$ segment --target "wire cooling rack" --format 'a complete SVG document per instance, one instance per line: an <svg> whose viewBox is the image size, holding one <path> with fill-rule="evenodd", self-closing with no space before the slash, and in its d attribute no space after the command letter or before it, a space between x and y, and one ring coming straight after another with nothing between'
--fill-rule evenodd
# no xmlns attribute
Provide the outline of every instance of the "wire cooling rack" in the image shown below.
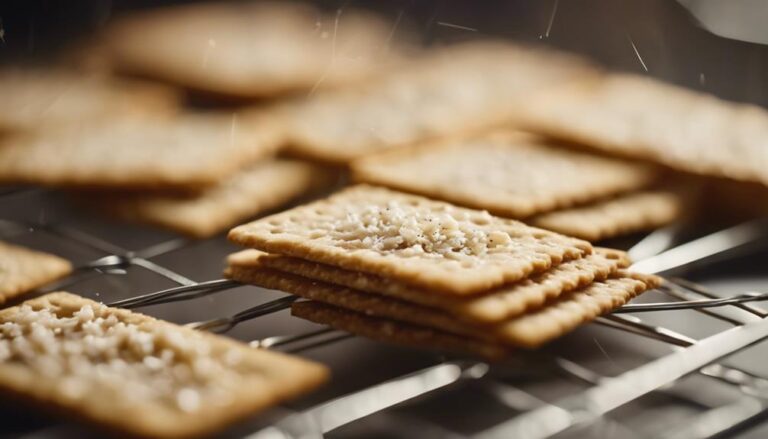
<svg viewBox="0 0 768 439"><path fill-rule="evenodd" d="M40 189L13 189L0 193L0 238L55 252L76 254L77 268L71 276L40 291L70 290L117 306L136 309L203 330L225 333L250 342L254 348L281 350L329 362L335 376L328 388L295 404L263 414L223 435L229 437L277 438L346 437L495 437L656 437L683 438L727 435L756 423L768 412L768 377L763 376L760 342L768 337L768 312L755 304L768 296L754 291L725 297L691 281L669 277L661 288L541 350L519 353L503 363L495 364L384 345L289 317L286 312L296 297L219 278L225 253L234 250L220 238L201 242L121 224L93 223L86 217L71 214L57 196ZM669 272L755 248L768 238L768 223L758 219L677 244L682 226L667 227L649 234L630 249L637 270L652 273ZM87 436L80 427L35 418L14 428L13 434L28 437ZM0 416L0 425L10 425L12 415ZM240 330L254 322L268 322Z"/></svg>

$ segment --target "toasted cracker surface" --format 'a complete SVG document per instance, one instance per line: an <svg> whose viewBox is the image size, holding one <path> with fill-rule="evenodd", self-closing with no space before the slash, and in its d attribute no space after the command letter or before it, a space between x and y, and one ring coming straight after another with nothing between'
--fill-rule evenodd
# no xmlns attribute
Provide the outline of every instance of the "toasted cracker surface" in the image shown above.
<svg viewBox="0 0 768 439"><path fill-rule="evenodd" d="M128 115L154 117L164 116L175 112L178 105L179 96L168 88L159 85L127 80L117 80L60 69L0 68L0 94L2 101L0 108L0 131L29 130L56 123L78 123L84 120L96 121L111 116L123 116Z"/></svg>
<svg viewBox="0 0 768 439"><path fill-rule="evenodd" d="M67 275L72 272L72 264L67 260L50 254L32 250L0 241L0 305L7 300L21 295Z"/></svg>
<svg viewBox="0 0 768 439"><path fill-rule="evenodd" d="M557 144L526 134L502 131L454 140L448 140L376 154L354 162L352 166L355 179L360 182L382 185L478 209L485 209L496 215L514 218L523 218L535 214L580 204L618 193L639 189L650 184L656 175L652 169L644 165L557 148Z"/></svg>
<svg viewBox="0 0 768 439"><path fill-rule="evenodd" d="M303 301L294 303L291 308L292 315L320 324L324 324L342 330L378 341L420 348L472 355L492 360L497 360L509 355L510 349L504 346L483 341L464 336L460 336L433 329L392 320L365 315L314 301Z"/></svg>
<svg viewBox="0 0 768 439"><path fill-rule="evenodd" d="M195 114L148 122L142 118L119 118L99 123L86 122L0 138L0 181L5 182L104 188L142 188L192 190L214 184L252 162L273 154L281 143L281 128L277 121L265 115L247 111L240 114Z"/></svg>
<svg viewBox="0 0 768 439"><path fill-rule="evenodd" d="M327 188L334 180L335 176L328 170L312 164L289 160L267 160L247 168L198 194L187 196L140 194L107 194L96 199L97 206L126 219L155 224L198 238L205 238L216 234L248 218L282 205L303 195ZM93 195L88 193L87 198L93 200Z"/></svg>
<svg viewBox="0 0 768 439"><path fill-rule="evenodd" d="M391 24L369 14L347 9L336 14L325 14L311 6L284 2L235 4L220 2L163 8L131 15L112 23L104 34L104 51L117 69L149 75L198 90L243 97L258 97L348 82L368 75L394 56L397 39L390 38Z"/></svg>
<svg viewBox="0 0 768 439"><path fill-rule="evenodd" d="M282 290L307 298L366 315L394 320L497 343L530 348L538 346L559 337L598 316L621 306L640 293L652 287L653 281L645 282L629 275L594 283L566 295L538 310L491 325L472 325L457 320L443 311L380 296L355 291L347 288L310 280L276 271L264 270L259 276L261 286Z"/></svg>
<svg viewBox="0 0 768 439"><path fill-rule="evenodd" d="M540 308L545 303L567 292L607 278L630 264L625 252L607 249L596 248L595 253L576 260L565 262L544 272L512 284L502 286L482 294L465 297L456 297L413 287L375 275L345 270L332 266L279 255L273 255L250 249L233 254L228 257L228 277L244 283L259 283L261 269L266 267L314 280L346 287L364 292L382 295L443 310L457 318L470 322L481 323L494 323L522 314L532 309Z"/></svg>
<svg viewBox="0 0 768 439"><path fill-rule="evenodd" d="M297 104L290 123L291 151L305 157L342 164L371 153L396 146L406 145L432 138L456 135L507 123L522 103L537 92L594 74L594 69L582 60L571 56L530 49L503 42L486 41L459 44L434 50L395 70L358 87L318 93Z"/></svg>
<svg viewBox="0 0 768 439"><path fill-rule="evenodd" d="M528 222L535 226L592 241L596 241L625 234L647 230L666 225L679 219L684 215L685 200L682 193L671 191L640 191L620 195L614 198L583 206L546 213L532 218Z"/></svg>
<svg viewBox="0 0 768 439"><path fill-rule="evenodd" d="M713 96L679 87L643 76L616 74L560 89L527 104L519 115L524 124L535 131L576 142L611 153L655 161L676 169L699 174L719 176L768 184L768 172L765 165L768 161L768 152L764 140L768 132L768 113L760 107L724 101Z"/></svg>
<svg viewBox="0 0 768 439"><path fill-rule="evenodd" d="M461 208L449 204L369 186L361 185L344 190L326 199L302 206L237 227L230 231L229 238L236 243L268 252L282 254L337 266L349 270L357 270L393 279L409 285L456 294L475 294L506 283L523 279L535 272L543 271L566 260L576 259L592 252L592 246L583 241L529 227L517 221L494 217L485 212Z"/></svg>
<svg viewBox="0 0 768 439"><path fill-rule="evenodd" d="M327 370L320 365L282 354L254 349L230 339L181 327L130 311L111 308L72 294L59 292L28 301L19 306L0 311L0 389L52 409L67 413L113 430L144 437L189 437L212 433L237 420L286 399L309 391L327 378Z"/></svg>

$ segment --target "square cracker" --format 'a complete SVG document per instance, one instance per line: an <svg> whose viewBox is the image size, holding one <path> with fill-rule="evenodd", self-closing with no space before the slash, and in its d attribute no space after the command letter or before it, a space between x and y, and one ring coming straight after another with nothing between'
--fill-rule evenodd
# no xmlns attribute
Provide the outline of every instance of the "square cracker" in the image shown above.
<svg viewBox="0 0 768 439"><path fill-rule="evenodd" d="M540 308L544 303L570 291L607 278L621 268L627 267L630 261L624 252L596 247L595 252L582 258L566 262L534 276L481 294L467 297L456 297L416 288L371 274L351 271L287 256L268 254L252 249L246 250L230 255L226 275L230 278L245 283L259 283L260 269L266 267L310 279L338 285L364 292L384 295L409 302L440 309L465 321L479 323L495 323L525 313L531 309Z"/></svg>
<svg viewBox="0 0 768 439"><path fill-rule="evenodd" d="M0 241L0 304L56 280L66 276L72 272L72 266L70 262L57 256L6 243Z"/></svg>
<svg viewBox="0 0 768 439"><path fill-rule="evenodd" d="M768 151L764 139L768 138L768 112L760 107L724 101L713 96L669 84L644 76L621 74L614 74L555 90L525 104L518 115L520 122L534 131L576 142L610 153L655 161L679 170L700 174L727 177L733 179L759 182L768 186Z"/></svg>
<svg viewBox="0 0 768 439"><path fill-rule="evenodd" d="M619 277L593 283L580 289L564 295L540 309L490 325L469 324L458 320L453 316L440 310L358 291L264 268L259 275L259 285L271 289L277 289L306 298L367 315L389 319L432 328L459 335L465 335L491 342L531 348L555 339L602 314L621 306L641 292L659 285L656 277L622 272Z"/></svg>
<svg viewBox="0 0 768 439"><path fill-rule="evenodd" d="M290 119L290 150L300 156L322 161L345 164L356 158L392 147L407 145L434 138L457 135L506 124L523 101L528 102L535 93L594 74L594 68L581 59L568 55L527 48L500 41L485 41L451 45L431 51L394 70L357 87L334 90L316 94L297 103Z"/></svg>
<svg viewBox="0 0 768 439"><path fill-rule="evenodd" d="M198 238L205 238L216 234L248 218L282 205L303 195L327 188L336 178L331 171L312 164L288 160L269 160L260 162L201 192L190 196L175 196L171 194L118 194L108 193L94 199L93 194L88 195L89 200L102 209L126 219L155 224Z"/></svg>
<svg viewBox="0 0 768 439"><path fill-rule="evenodd" d="M320 324L327 325L340 330L382 342L408 346L418 348L442 351L475 356L491 360L499 360L509 355L511 351L508 347L465 336L461 336L434 329L393 320L370 316L314 301L301 301L293 304L291 308L292 315Z"/></svg>
<svg viewBox="0 0 768 439"><path fill-rule="evenodd" d="M85 121L80 124L59 125L32 133L24 133L0 138L0 183L25 183L72 186L91 188L162 189L191 191L215 184L246 165L275 153L281 141L282 128L277 119L260 111L248 110L238 114L192 114L151 121L136 117L116 118L95 122Z"/></svg>
<svg viewBox="0 0 768 439"><path fill-rule="evenodd" d="M59 292L28 301L19 306L0 311L0 390L114 430L145 437L189 437L212 433L235 421L278 402L307 392L325 380L328 372L323 366L294 357L257 349L224 337L193 330L130 311L112 308L72 294Z"/></svg>
<svg viewBox="0 0 768 439"><path fill-rule="evenodd" d="M517 221L494 217L486 212L466 209L416 196L394 192L386 189L360 185L345 190L325 199L239 226L230 231L229 237L235 243L273 253L278 253L378 275L410 285L455 294L475 294L506 283L520 280L535 272L543 271L565 260L575 259L592 252L591 245L583 241L529 227Z"/></svg>
<svg viewBox="0 0 768 439"><path fill-rule="evenodd" d="M666 225L680 219L684 214L685 201L682 193L670 191L642 191L619 195L615 198L596 202L592 204L546 213L532 218L527 221L531 225L592 241L596 241L635 232L648 230Z"/></svg>
<svg viewBox="0 0 768 439"><path fill-rule="evenodd" d="M385 186L478 209L484 209L496 215L514 218L523 218L535 214L589 202L604 197L641 188L650 184L656 175L650 167L610 158L597 156L556 147L555 143L531 135L504 131L458 139L448 140L380 153L353 162L352 168L355 181Z"/></svg>
<svg viewBox="0 0 768 439"><path fill-rule="evenodd" d="M80 123L84 120L94 121L102 120L106 117L131 115L152 117L165 116L175 113L179 105L179 96L169 88L158 85L138 81L109 79L96 75L85 76L80 72L57 69L5 68L0 70L0 94L2 101L0 108L0 131L30 130L54 123Z"/></svg>
<svg viewBox="0 0 768 439"><path fill-rule="evenodd" d="M374 72L396 56L397 38L392 38L392 25L371 14L345 8L343 14L326 14L311 5L285 2L251 2L236 4L225 2L211 2L203 4L180 5L136 13L109 24L102 41L103 51L118 70L139 73L198 90L235 97L263 97L301 90L308 90L315 86L337 85L360 79Z"/></svg>

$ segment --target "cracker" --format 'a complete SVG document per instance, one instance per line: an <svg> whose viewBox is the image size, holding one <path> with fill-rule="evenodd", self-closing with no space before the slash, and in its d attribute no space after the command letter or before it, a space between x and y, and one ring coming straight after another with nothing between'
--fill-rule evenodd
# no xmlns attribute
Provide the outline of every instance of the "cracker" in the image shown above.
<svg viewBox="0 0 768 439"><path fill-rule="evenodd" d="M72 272L72 264L67 260L50 254L32 250L0 241L0 304L10 299L17 297L51 282L64 277Z"/></svg>
<svg viewBox="0 0 768 439"><path fill-rule="evenodd" d="M558 89L549 95L527 103L519 116L524 124L535 131L562 138L615 154L650 160L687 172L725 177L768 184L768 171L765 165L768 160L768 150L762 141L768 134L768 114L760 107L724 101L713 96L689 90L642 76L615 74L567 88Z"/></svg>
<svg viewBox="0 0 768 439"><path fill-rule="evenodd" d="M352 168L355 181L382 185L473 208L487 210L493 214L513 218L523 218L536 214L596 200L600 198L649 186L656 174L650 167L609 158L556 148L557 144L529 135L507 131L502 131L456 140L449 140L376 154L354 162Z"/></svg>
<svg viewBox="0 0 768 439"><path fill-rule="evenodd" d="M438 329L449 333L472 336L476 338L487 338L487 331L462 324L449 314L427 307L389 298L384 296L366 293L329 283L313 280L292 274L267 268L261 268L250 272L250 283L264 288L282 291L308 299L364 314L393 319L410 323Z"/></svg>
<svg viewBox="0 0 768 439"><path fill-rule="evenodd" d="M186 328L126 310L111 308L72 294L59 292L28 301L19 306L0 311L0 389L11 394L78 417L110 429L145 437L188 437L212 433L231 423L284 400L307 392L325 380L328 372L323 366L294 357L252 348L227 338Z"/></svg>
<svg viewBox="0 0 768 439"><path fill-rule="evenodd" d="M500 326L497 334L508 343L527 348L535 348L559 337L575 329L580 325L591 321L599 316L624 305L639 294L649 289L655 288L661 284L661 279L656 276L633 273L621 273L620 277L600 282L596 282L584 288L562 296L552 303L535 312L523 315Z"/></svg>
<svg viewBox="0 0 768 439"><path fill-rule="evenodd" d="M155 117L174 113L179 104L179 96L173 91L163 86L134 81L110 79L93 75L85 76L81 73L59 69L4 68L0 72L0 94L2 101L0 108L0 131L29 130L53 123L76 123L85 120L100 120L105 117L117 115L145 115Z"/></svg>
<svg viewBox="0 0 768 439"><path fill-rule="evenodd" d="M267 115L246 111L240 114L193 114L149 122L140 118L117 118L112 120L54 127L36 132L0 138L0 183L31 183L92 188L137 188L195 190L214 184L246 165L274 153L281 142L281 127L276 120Z"/></svg>
<svg viewBox="0 0 768 439"><path fill-rule="evenodd" d="M259 285L271 289L277 289L309 299L363 314L436 329L454 334L468 336L494 343L502 343L513 346L533 348L559 337L598 316L621 306L640 293L657 285L652 277L642 276L624 273L620 277L593 283L579 290L564 295L541 309L491 325L473 325L456 320L453 316L442 311L389 298L360 292L343 287L307 279L273 270L263 269L259 275Z"/></svg>
<svg viewBox="0 0 768 439"><path fill-rule="evenodd" d="M279 3L256 3L236 4L221 2L178 6L138 13L112 23L104 35L105 52L119 70L140 73L198 90L239 97L263 97L320 86L340 84L359 79L373 72L394 55L396 43L391 38L391 25L369 14L346 9L338 14L327 15L308 5Z"/></svg>
<svg viewBox="0 0 768 439"><path fill-rule="evenodd" d="M280 206L303 195L326 188L334 181L335 176L331 171L311 164L289 160L272 160L260 162L238 173L220 183L192 196L179 196L159 194L107 194L94 200L92 194L87 195L99 207L120 217L130 220L154 224L198 238L205 238L216 234L244 220Z"/></svg>
<svg viewBox="0 0 768 439"><path fill-rule="evenodd" d="M320 324L328 325L334 328L382 342L419 348L471 355L493 360L498 360L508 356L511 350L507 347L463 336L456 335L433 329L392 320L374 317L312 301L295 302L291 308L292 315Z"/></svg>
<svg viewBox="0 0 768 439"><path fill-rule="evenodd" d="M278 253L378 275L410 285L457 295L478 293L500 285L522 279L535 272L543 271L565 260L575 259L592 252L592 246L583 241L529 227L517 221L494 217L486 212L457 207L449 204L360 184L325 199L237 227L229 232L229 237L235 243L273 253Z"/></svg>
<svg viewBox="0 0 768 439"><path fill-rule="evenodd" d="M391 72L361 86L318 93L297 104L291 119L290 150L300 156L322 161L345 164L356 158L395 146L407 145L433 138L467 133L507 123L521 105L537 92L594 74L593 68L580 59L571 56L516 46L506 42L485 41L459 44L434 50Z"/></svg>
<svg viewBox="0 0 768 439"><path fill-rule="evenodd" d="M621 195L612 199L597 202L589 205L545 213L527 220L532 225L592 241L596 241L626 234L648 230L663 226L680 219L684 214L685 203L681 193L670 191L642 191Z"/></svg>
<svg viewBox="0 0 768 439"><path fill-rule="evenodd" d="M259 268L266 267L323 282L343 286L364 292L383 295L418 304L441 309L465 321L478 323L494 323L522 314L532 309L539 308L546 302L570 291L607 278L629 265L629 259L624 252L596 247L595 253L576 260L565 262L542 273L509 285L503 286L482 294L469 297L454 297L408 286L391 280L370 274L350 271L331 266L280 255L271 255L250 249L230 255L227 260L229 265L227 276L242 283L259 283Z"/></svg>

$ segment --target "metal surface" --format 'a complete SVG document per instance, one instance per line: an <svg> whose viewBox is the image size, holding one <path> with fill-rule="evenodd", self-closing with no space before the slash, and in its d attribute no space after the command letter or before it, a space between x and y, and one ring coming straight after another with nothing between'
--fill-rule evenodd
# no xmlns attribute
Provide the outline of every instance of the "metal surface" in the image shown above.
<svg viewBox="0 0 768 439"><path fill-rule="evenodd" d="M458 358L446 359L438 354L389 346L289 317L285 311L295 297L219 279L225 255L234 250L222 237L194 243L164 232L94 219L89 213L74 212L54 194L43 191L19 191L0 196L4 217L0 224L0 238L55 252L74 260L79 268L73 276L53 286L201 329L218 331L251 343L254 348L278 349L322 361L332 368L334 379L326 389L282 409L263 414L222 435L226 437L345 437L368 436L409 437L417 427L421 437L513 437L581 436L602 437L626 436L705 437L727 433L764 415L768 386L766 365L754 360L765 355L763 345L753 345L768 335L766 312L752 301L766 298L765 293L729 294L726 298L698 283L671 277L657 293L649 293L619 313L608 315L538 352L523 353L498 365ZM663 229L640 241L631 251L647 258L637 265L647 271L683 272L712 263L711 255L735 257L761 249L753 244L764 236L762 222L752 222L716 232L676 246L678 228ZM0 420L13 434L35 437L62 437L98 435L81 426L43 418L24 419L11 411L0 416ZM632 423L627 421L653 415L655 409L674 414L674 422ZM704 385L685 388L690 379L703 380ZM37 221L42 208L46 213L46 222Z"/></svg>

